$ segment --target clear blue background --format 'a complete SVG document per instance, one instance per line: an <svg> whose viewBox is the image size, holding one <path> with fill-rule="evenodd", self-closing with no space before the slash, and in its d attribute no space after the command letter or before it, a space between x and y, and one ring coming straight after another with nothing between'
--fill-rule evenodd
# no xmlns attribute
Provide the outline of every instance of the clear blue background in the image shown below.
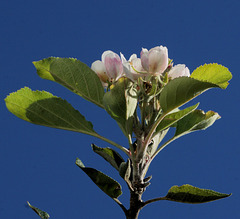
<svg viewBox="0 0 240 219"><path fill-rule="evenodd" d="M139 54L142 47L151 48L160 45L168 46L170 56L176 64L186 64L191 71L205 63L220 63L228 68L233 74L233 78L227 90L214 89L205 93L192 102L201 101L200 108L206 111L211 109L217 112L223 117L206 131L197 132L179 139L162 151L152 164L148 174L153 176L152 183L143 196L144 200L165 195L170 187L174 185L190 184L203 188L213 189L220 192L233 194L230 198L199 205L191 205L164 201L151 204L142 210L139 218L178 218L211 219L240 218L239 207L240 193L239 182L239 112L240 100L239 89L240 31L239 27L240 19L240 5L238 0L220 1L215 0L189 1L184 0L180 1L138 0L127 1L71 0L67 1L48 0L30 1L2 0L0 4L0 53L1 93L0 180L0 218L17 219L38 219L37 215L26 206L26 201L48 212L52 218L60 219L77 218L85 219L106 218L122 219L124 215L118 205L95 186L92 182L75 164L75 158L79 157L88 166L97 168L124 184L113 168L91 151L90 143L94 143L102 147L109 145L97 139L77 133L38 126L23 121L8 112L3 101L7 94L28 85L34 90L46 90L67 100L93 123L96 130L105 136L121 144L127 144L116 123L101 109L89 103L58 84L38 77L32 62L51 56L66 57L75 57L89 65L101 57L102 52L108 49L125 54L127 58L133 53ZM119 199L128 206L128 189L123 185L124 194Z"/></svg>

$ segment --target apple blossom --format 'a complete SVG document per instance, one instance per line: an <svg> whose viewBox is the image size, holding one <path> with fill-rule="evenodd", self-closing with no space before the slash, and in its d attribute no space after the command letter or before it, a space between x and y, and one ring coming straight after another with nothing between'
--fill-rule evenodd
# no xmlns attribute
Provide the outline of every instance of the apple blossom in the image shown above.
<svg viewBox="0 0 240 219"><path fill-rule="evenodd" d="M91 68L98 76L101 81L103 86L106 87L108 86L107 82L109 79L106 73L106 71L105 66L103 62L99 60L98 60L94 62L93 62L91 66Z"/></svg>
<svg viewBox="0 0 240 219"><path fill-rule="evenodd" d="M109 78L111 82L118 80L123 74L123 66L120 57L115 53L109 50L107 51L105 51L102 55L102 61L104 64L106 69L106 73Z"/></svg>
<svg viewBox="0 0 240 219"><path fill-rule="evenodd" d="M169 78L173 79L179 77L185 76L188 77L190 76L190 72L188 68L189 67L187 67L183 64L179 64L177 65L176 65L173 67L172 68L169 72L168 75Z"/></svg>
<svg viewBox="0 0 240 219"><path fill-rule="evenodd" d="M152 176L145 177L153 159L169 144L180 137L197 130L204 130L213 124L220 117L217 112L209 111L205 113L197 108L199 103L180 109L179 108L208 89L216 87L226 89L232 76L226 67L214 63L202 65L193 72L190 79L190 70L183 64L173 65L172 60L168 59L168 51L166 47L158 46L148 50L142 48L141 58L137 58L136 54L132 54L128 62L121 53L121 58L115 53L109 50L104 52L101 59L92 63L91 69L81 62L75 59L57 58L53 57L33 62L40 77L57 82L80 96L105 110L117 123L127 139L128 145L123 146L99 134L95 130L91 121L86 120L82 114L66 101L45 91L34 91L26 87L7 96L5 100L8 110L20 118L29 122L50 127L74 131L96 137L119 149L128 156L126 161L118 152L111 148L102 148L92 144L93 151L99 155L115 168L126 183L130 193L130 204L127 209L118 198L122 193L122 188L119 183L107 175L91 167L86 167L78 157L75 164L86 173L97 186L117 203L123 211L127 219L137 219L141 209L151 203L164 200L195 204L207 202L228 197L232 195L217 192L207 189L201 189L187 184L180 186L172 186L164 197L159 197L143 201L142 196L149 184ZM27 204L42 218L50 218L47 213L31 205ZM172 138L167 132L172 129L176 129ZM105 93L102 85L107 88ZM54 65L54 72L50 71ZM97 76L103 84L98 82Z"/></svg>
<svg viewBox="0 0 240 219"><path fill-rule="evenodd" d="M168 51L167 47L159 46L153 48L148 51L147 49L143 48L142 47L141 56L141 63L144 69L151 74L156 75L163 73L168 66Z"/></svg>
<svg viewBox="0 0 240 219"><path fill-rule="evenodd" d="M92 63L91 68L98 76L100 79L104 87L105 86L106 87L107 86L107 82L112 82L117 81L122 75L123 77L123 65L119 56L115 53L109 50L107 51L105 51L102 55L102 61L98 60Z"/></svg>
<svg viewBox="0 0 240 219"><path fill-rule="evenodd" d="M136 57L138 56L135 54L131 55L131 56L128 61L126 59L122 53L120 53L122 62L123 64L123 70L125 74L125 76L133 81L135 81L140 77L146 76L143 74L145 73L140 73L145 71L142 66L141 63L141 59Z"/></svg>

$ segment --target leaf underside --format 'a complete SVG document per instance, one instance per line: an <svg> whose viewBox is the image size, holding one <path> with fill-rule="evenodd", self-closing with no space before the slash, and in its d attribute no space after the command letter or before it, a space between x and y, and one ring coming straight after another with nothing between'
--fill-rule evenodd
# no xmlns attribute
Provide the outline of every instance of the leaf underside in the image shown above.
<svg viewBox="0 0 240 219"><path fill-rule="evenodd" d="M78 157L76 160L76 165L82 169L91 179L99 188L109 196L112 198L118 198L122 193L121 186L118 182L114 180L110 177L97 170L93 168L85 167L81 160Z"/></svg>
<svg viewBox="0 0 240 219"><path fill-rule="evenodd" d="M199 103L198 103L193 106L186 108L182 110L180 110L174 113L168 114L160 123L156 129L156 133L157 132L161 131L169 127L174 124L178 121L182 119L182 118L186 116L198 107Z"/></svg>
<svg viewBox="0 0 240 219"><path fill-rule="evenodd" d="M121 155L111 148L107 147L108 148L103 148L99 147L94 144L92 144L92 148L94 152L98 154L102 157L108 162L118 171L119 171L119 168L122 162L124 162L124 160L121 156Z"/></svg>
<svg viewBox="0 0 240 219"><path fill-rule="evenodd" d="M46 219L50 218L49 214L48 213L41 210L40 209L33 206L28 202L27 202L30 208L36 212L41 218L42 219Z"/></svg>
<svg viewBox="0 0 240 219"><path fill-rule="evenodd" d="M176 128L175 137L179 137L183 135L187 134L194 131L203 130L207 129L207 128L213 124L216 120L221 118L218 113L211 111L206 112L208 113L204 113L204 111L200 110L195 110L189 114L185 117L179 121L177 123Z"/></svg>

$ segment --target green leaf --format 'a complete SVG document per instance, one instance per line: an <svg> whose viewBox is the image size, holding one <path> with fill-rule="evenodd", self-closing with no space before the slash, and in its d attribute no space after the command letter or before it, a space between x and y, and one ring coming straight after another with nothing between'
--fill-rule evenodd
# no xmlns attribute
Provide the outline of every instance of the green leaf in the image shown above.
<svg viewBox="0 0 240 219"><path fill-rule="evenodd" d="M133 86L133 84L129 79L125 78L122 78L118 80L118 81L110 91L105 93L103 100L103 103L106 110L111 116L112 118L116 120L121 129L126 136L127 136L132 133L133 117L135 111L137 106L137 95L136 90Z"/></svg>
<svg viewBox="0 0 240 219"><path fill-rule="evenodd" d="M231 74L225 67L215 64L211 64L202 66L197 69L192 73L191 77L182 77L176 78L168 83L163 89L160 96L160 104L162 108L164 114L167 114L173 110L181 106L199 95L205 91L211 88L217 87L226 89L228 82L231 78Z"/></svg>
<svg viewBox="0 0 240 219"><path fill-rule="evenodd" d="M206 64L197 68L198 69L194 70L190 77L198 80L212 83L217 85L223 89L226 89L229 83L228 82L232 77L232 76L229 70L225 67L221 65L215 63L211 64Z"/></svg>
<svg viewBox="0 0 240 219"><path fill-rule="evenodd" d="M97 170L92 168L85 167L81 160L78 157L76 160L76 165L80 167L91 179L100 189L112 198L118 198L122 193L120 184L108 176Z"/></svg>
<svg viewBox="0 0 240 219"><path fill-rule="evenodd" d="M29 122L40 125L79 132L91 135L96 136L97 134L93 129L92 123L86 120L83 115L82 115L69 104L68 102L45 91L33 91L29 88L26 87L21 89L16 92L12 93L5 99L6 105L9 111L18 117Z"/></svg>
<svg viewBox="0 0 240 219"><path fill-rule="evenodd" d="M133 187L132 186L131 180L132 176L133 172L132 174L132 169L130 159L128 159L127 162L122 162L119 168L119 174L126 182L131 190L134 191Z"/></svg>
<svg viewBox="0 0 240 219"><path fill-rule="evenodd" d="M220 118L219 114L215 112L211 111L206 112L208 113L203 113L205 112L201 110L195 110L190 113L177 122L173 125L176 126L176 131L174 136L169 140L159 147L157 151L155 152L154 157L169 144L175 140L182 136L190 133L194 131L200 130L204 130L211 126L216 120Z"/></svg>
<svg viewBox="0 0 240 219"><path fill-rule="evenodd" d="M164 113L166 114L179 107L196 97L208 89L214 87L218 87L217 85L210 83L206 82L202 82L192 78L186 77L178 77L180 78L176 78L168 83L163 89L160 96L160 104Z"/></svg>
<svg viewBox="0 0 240 219"><path fill-rule="evenodd" d="M198 103L195 105L182 110L180 110L174 113L169 114L165 117L164 118L160 123L156 129L156 132L159 132L169 127L181 119L186 116L198 107L199 103Z"/></svg>
<svg viewBox="0 0 240 219"><path fill-rule="evenodd" d="M124 162L124 160L119 153L118 153L114 150L110 148L104 148L98 147L94 144L92 144L92 147L93 151L101 156L107 161L118 171L119 171L119 168L122 162Z"/></svg>
<svg viewBox="0 0 240 219"><path fill-rule="evenodd" d="M119 175L126 181L127 179L128 181L131 175L132 170L131 169L131 163L129 159L128 158L127 162L122 162L119 168Z"/></svg>
<svg viewBox="0 0 240 219"><path fill-rule="evenodd" d="M160 143L164 138L168 132L169 130L169 128L167 128L161 131L156 132L152 138L152 140L148 146L147 147L147 154L150 156L152 156L156 151Z"/></svg>
<svg viewBox="0 0 240 219"><path fill-rule="evenodd" d="M70 58L59 58L51 57L42 60L33 62L34 66L36 67L38 75L42 78L49 80L54 81L64 86L73 92L79 95L85 99L103 108L102 101L104 93L104 89L96 73L93 71L85 64L76 59Z"/></svg>
<svg viewBox="0 0 240 219"><path fill-rule="evenodd" d="M40 209L33 206L28 202L27 202L30 208L32 208L41 218L42 219L46 219L50 218L49 214L48 213L41 210Z"/></svg>
<svg viewBox="0 0 240 219"><path fill-rule="evenodd" d="M178 186L174 186L169 190L167 195L165 196L165 200L180 202L187 203L195 204L199 203L203 203L212 201L228 197L232 194L227 194L221 193L211 190L206 189L202 189L186 184L187 185Z"/></svg>
<svg viewBox="0 0 240 219"><path fill-rule="evenodd" d="M211 111L206 112L208 113L204 113L204 111L200 110L195 110L179 121L177 122L177 126L175 134L175 138L176 136L177 138L183 135L185 135L191 132L199 130L204 130L213 124L216 120L221 118L218 113Z"/></svg>

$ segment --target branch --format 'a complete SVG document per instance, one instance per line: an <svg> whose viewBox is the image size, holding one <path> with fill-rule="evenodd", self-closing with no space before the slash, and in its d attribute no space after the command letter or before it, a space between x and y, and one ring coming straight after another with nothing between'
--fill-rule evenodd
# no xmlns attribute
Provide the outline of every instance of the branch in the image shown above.
<svg viewBox="0 0 240 219"><path fill-rule="evenodd" d="M162 200L167 200L166 197L160 197L158 198L150 199L150 200L143 202L143 207L151 203Z"/></svg>
<svg viewBox="0 0 240 219"><path fill-rule="evenodd" d="M113 198L114 201L120 206L123 211L124 211L125 215L127 215L127 211L128 212L124 205L116 198Z"/></svg>
<svg viewBox="0 0 240 219"><path fill-rule="evenodd" d="M111 140L104 137L96 133L93 134L95 135L91 135L98 138L111 144L121 150L126 154L127 154L129 158L129 150L122 146L112 141Z"/></svg>

